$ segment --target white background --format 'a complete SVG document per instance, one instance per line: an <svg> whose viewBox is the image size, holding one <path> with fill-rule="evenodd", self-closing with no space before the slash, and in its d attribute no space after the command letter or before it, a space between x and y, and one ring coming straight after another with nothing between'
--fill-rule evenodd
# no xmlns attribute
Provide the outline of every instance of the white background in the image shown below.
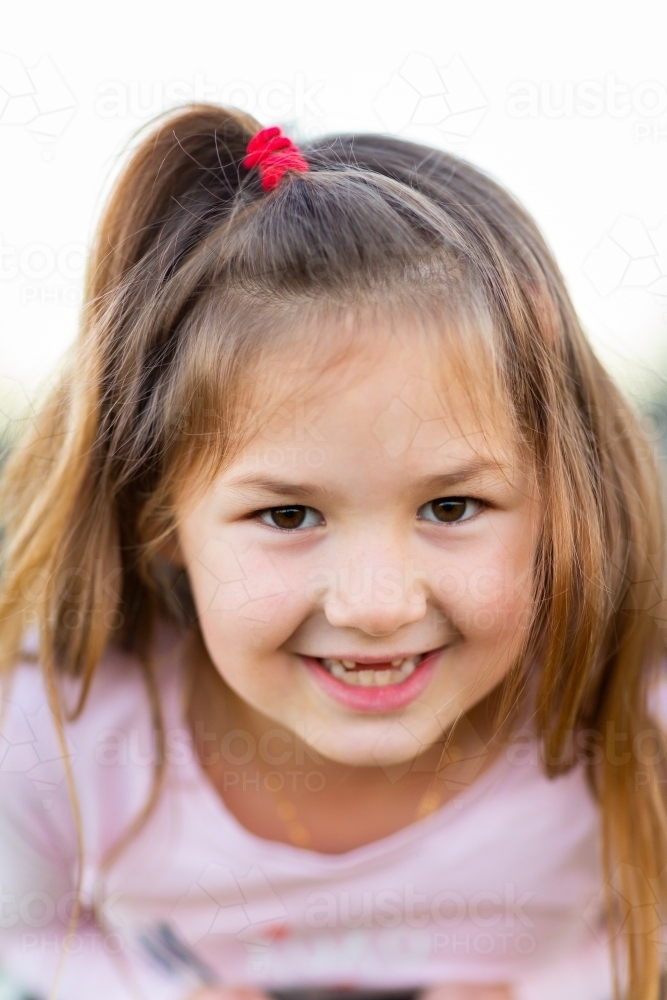
<svg viewBox="0 0 667 1000"><path fill-rule="evenodd" d="M282 123L297 137L335 131L390 131L457 151L507 185L534 215L555 252L585 326L608 366L635 396L646 398L661 393L661 372L667 372L667 6L663 0L564 0L544 4L529 0L448 0L389 3L338 0L334 3L209 0L115 0L111 3L40 0L3 2L0 71L0 135L2 174L0 225L0 409L8 413L51 372L76 333L83 269L83 249L88 243L106 191L138 129L162 110L194 97L234 103L254 113L262 124Z"/></svg>

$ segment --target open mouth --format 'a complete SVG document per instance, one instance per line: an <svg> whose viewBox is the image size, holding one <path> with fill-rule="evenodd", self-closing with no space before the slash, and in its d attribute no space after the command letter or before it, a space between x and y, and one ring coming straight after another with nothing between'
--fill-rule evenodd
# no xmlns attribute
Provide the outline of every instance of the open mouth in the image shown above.
<svg viewBox="0 0 667 1000"><path fill-rule="evenodd" d="M317 657L302 655L301 659L314 682L326 695L352 711L378 713L401 710L421 696L435 673L445 646L422 653L383 660L366 656L358 660L329 657Z"/></svg>
<svg viewBox="0 0 667 1000"><path fill-rule="evenodd" d="M404 682L413 674L417 667L428 654L424 653L409 657L396 659L372 664L350 660L321 658L319 661L326 670L337 679L350 686L373 687L383 687Z"/></svg>

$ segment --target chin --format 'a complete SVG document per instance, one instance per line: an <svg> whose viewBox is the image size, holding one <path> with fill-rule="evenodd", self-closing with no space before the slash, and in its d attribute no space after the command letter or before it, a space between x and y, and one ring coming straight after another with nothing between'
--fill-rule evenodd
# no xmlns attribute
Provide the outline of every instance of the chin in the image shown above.
<svg viewBox="0 0 667 1000"><path fill-rule="evenodd" d="M348 766L365 767L389 767L410 762L423 753L441 737L443 730L439 727L427 733L415 732L407 728L400 719L384 719L381 724L375 719L372 731L363 737L358 731L346 734L338 728L335 739L328 738L329 734L325 733L320 741L310 743L314 750L331 761Z"/></svg>

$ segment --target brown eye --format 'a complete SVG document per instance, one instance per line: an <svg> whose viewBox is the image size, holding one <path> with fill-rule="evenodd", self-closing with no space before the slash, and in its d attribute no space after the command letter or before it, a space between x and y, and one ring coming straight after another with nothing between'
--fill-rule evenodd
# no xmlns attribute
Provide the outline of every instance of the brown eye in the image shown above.
<svg viewBox="0 0 667 1000"><path fill-rule="evenodd" d="M312 508L300 505L292 505L288 506L271 508L262 512L259 517L265 524L285 530L293 530L312 526L323 523L320 515Z"/></svg>
<svg viewBox="0 0 667 1000"><path fill-rule="evenodd" d="M467 520L475 514L481 507L480 502L468 497L443 497L430 502L420 508L419 515L421 519L446 523L452 523Z"/></svg>

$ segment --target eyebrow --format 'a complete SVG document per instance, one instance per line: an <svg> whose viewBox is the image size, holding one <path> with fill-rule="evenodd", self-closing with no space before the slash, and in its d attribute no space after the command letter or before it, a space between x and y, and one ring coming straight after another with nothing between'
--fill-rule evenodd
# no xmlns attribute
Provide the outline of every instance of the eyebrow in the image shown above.
<svg viewBox="0 0 667 1000"><path fill-rule="evenodd" d="M418 484L421 488L432 490L447 490L459 484L485 476L495 475L507 480L507 466L499 461L491 459L477 459L459 466L447 473L433 475L422 478Z"/></svg>
<svg viewBox="0 0 667 1000"><path fill-rule="evenodd" d="M435 492L444 491L473 479L493 473L507 478L505 466L496 460L486 459L478 459L463 464L448 472L423 477L414 483L416 489ZM233 488L247 488L266 492L276 496L292 499L311 500L315 497L329 494L331 490L305 483L291 483L256 474L248 473L231 480L223 485Z"/></svg>

